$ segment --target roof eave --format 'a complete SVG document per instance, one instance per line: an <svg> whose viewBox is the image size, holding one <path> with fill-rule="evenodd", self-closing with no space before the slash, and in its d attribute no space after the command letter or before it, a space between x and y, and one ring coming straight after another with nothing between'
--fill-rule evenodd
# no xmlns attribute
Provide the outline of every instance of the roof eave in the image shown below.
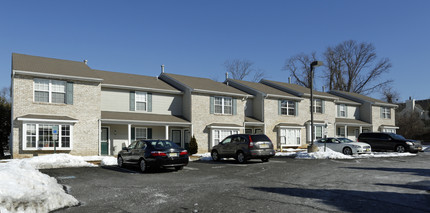
<svg viewBox="0 0 430 213"><path fill-rule="evenodd" d="M62 75L58 74L56 74L44 73L28 71L17 70L13 70L12 73L12 77L13 77L17 74L21 75L37 77L43 77L54 78L65 79L76 80L94 82L101 82L104 80L100 78L85 77L79 76Z"/></svg>

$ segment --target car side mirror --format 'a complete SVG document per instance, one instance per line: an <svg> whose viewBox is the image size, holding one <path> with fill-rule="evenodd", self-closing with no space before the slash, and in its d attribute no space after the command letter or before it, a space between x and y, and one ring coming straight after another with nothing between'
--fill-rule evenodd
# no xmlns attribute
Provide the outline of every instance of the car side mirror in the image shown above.
<svg viewBox="0 0 430 213"><path fill-rule="evenodd" d="M127 151L129 150L128 147L123 147L122 150Z"/></svg>

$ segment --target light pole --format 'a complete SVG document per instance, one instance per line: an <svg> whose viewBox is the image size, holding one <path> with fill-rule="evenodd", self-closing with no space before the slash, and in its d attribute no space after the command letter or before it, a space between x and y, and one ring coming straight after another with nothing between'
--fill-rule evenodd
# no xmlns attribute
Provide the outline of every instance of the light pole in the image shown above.
<svg viewBox="0 0 430 213"><path fill-rule="evenodd" d="M314 74L313 73L314 67L322 66L324 62L320 61L313 61L310 65L310 93L311 111L311 144L308 148L308 152L316 152L318 147L314 146L313 140L314 141L315 134L314 129L314 122L313 115L314 111L313 94L313 78Z"/></svg>

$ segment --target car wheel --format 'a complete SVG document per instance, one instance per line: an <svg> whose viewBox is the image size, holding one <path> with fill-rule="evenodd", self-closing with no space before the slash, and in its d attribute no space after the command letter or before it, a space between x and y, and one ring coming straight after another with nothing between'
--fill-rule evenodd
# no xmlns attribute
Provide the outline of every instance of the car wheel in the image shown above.
<svg viewBox="0 0 430 213"><path fill-rule="evenodd" d="M265 158L261 159L262 161L263 162L269 162L269 158Z"/></svg>
<svg viewBox="0 0 430 213"><path fill-rule="evenodd" d="M139 162L139 167L142 173L147 171L147 165L145 160L143 159L142 158Z"/></svg>
<svg viewBox="0 0 430 213"><path fill-rule="evenodd" d="M124 167L124 162L122 157L120 156L118 156L117 161L118 166L120 167Z"/></svg>
<svg viewBox="0 0 430 213"><path fill-rule="evenodd" d="M352 153L353 153L351 148L349 147L345 147L342 152L344 155L352 155Z"/></svg>
<svg viewBox="0 0 430 213"><path fill-rule="evenodd" d="M398 145L397 147L396 145L395 151L399 153L404 153L406 149L404 146L400 145Z"/></svg>
<svg viewBox="0 0 430 213"><path fill-rule="evenodd" d="M175 166L175 170L178 171L183 169L183 166Z"/></svg>
<svg viewBox="0 0 430 213"><path fill-rule="evenodd" d="M215 150L213 152L212 150L211 156L214 162L215 161L220 161L221 159L218 152Z"/></svg>
<svg viewBox="0 0 430 213"><path fill-rule="evenodd" d="M238 152L236 158L236 160L240 163L246 163L247 160L243 152Z"/></svg>

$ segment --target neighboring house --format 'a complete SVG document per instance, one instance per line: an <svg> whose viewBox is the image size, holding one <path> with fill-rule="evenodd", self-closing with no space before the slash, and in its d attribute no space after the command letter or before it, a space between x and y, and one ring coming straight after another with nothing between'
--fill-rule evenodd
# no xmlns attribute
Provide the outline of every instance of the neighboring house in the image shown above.
<svg viewBox="0 0 430 213"><path fill-rule="evenodd" d="M304 99L290 93L259 83L245 81L232 79L226 79L225 83L233 87L237 88L254 96L254 98L247 101L245 112L245 132L254 134L262 132L272 139L275 147L285 146L292 147L300 147L306 145L306 132L304 123L307 119L307 115L306 110L309 110L309 105L306 105ZM255 119L255 123L251 123L246 120Z"/></svg>
<svg viewBox="0 0 430 213"><path fill-rule="evenodd" d="M296 84L287 83L267 80L264 79L259 82L266 85L280 90L301 98L303 100L299 102L299 112L297 117L293 123L305 127L306 135L306 143L309 143L313 140L320 139L326 136L329 137L334 136L335 128L334 126L335 122L336 113L335 108L335 102L339 98L335 96L324 92L313 91L314 108L314 139L311 138L311 126L310 103L310 89ZM276 118L271 118L272 121ZM271 115L274 116L273 112ZM269 114L271 112L266 112Z"/></svg>
<svg viewBox="0 0 430 213"><path fill-rule="evenodd" d="M343 123L342 120L338 120L339 126L345 125L345 130L350 126L359 126L358 133L370 131L373 132L390 132L395 133L398 128L395 124L395 110L397 107L397 105L388 103L383 101L359 94L355 93L334 90L329 92L329 93L352 101L360 103L359 112L356 112L360 115L357 120L362 121L362 123L351 125L353 123L347 122ZM357 130L353 130L356 132L353 134L357 135Z"/></svg>
<svg viewBox="0 0 430 213"><path fill-rule="evenodd" d="M54 142L58 144L55 151L79 155L111 155L115 154L134 139L157 138L165 139L169 138L183 147L187 147L190 135L191 123L182 117L183 93L160 79L153 77L95 70L88 67L86 63L18 54L13 54L12 59L12 123L13 129L12 140L13 157L23 157L54 152Z"/></svg>
<svg viewBox="0 0 430 213"><path fill-rule="evenodd" d="M404 115L405 113L409 113L414 112L418 113L418 114L422 120L426 121L430 121L429 108L430 110L430 99L421 100L417 100L410 98L404 103L399 104L399 107L397 111L398 111L399 115Z"/></svg>
<svg viewBox="0 0 430 213"><path fill-rule="evenodd" d="M202 78L166 73L162 72L159 78L179 89L184 93L183 100L183 116L192 123L191 132L196 138L200 152L207 152L215 145L216 145L228 135L240 133L244 133L245 109L246 100L251 97L251 95L222 83L206 78Z"/></svg>

